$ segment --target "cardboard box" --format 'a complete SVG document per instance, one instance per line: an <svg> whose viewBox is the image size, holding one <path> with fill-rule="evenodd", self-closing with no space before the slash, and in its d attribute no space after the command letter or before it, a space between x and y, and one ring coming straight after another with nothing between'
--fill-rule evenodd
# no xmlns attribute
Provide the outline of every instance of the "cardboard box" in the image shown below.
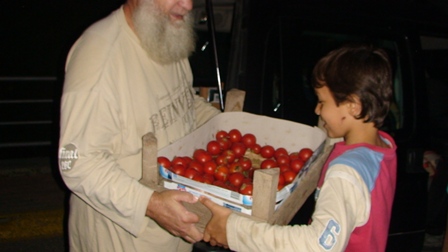
<svg viewBox="0 0 448 252"><path fill-rule="evenodd" d="M226 112L217 116L190 134L157 152L157 147L149 147L148 140L157 141L150 135L144 137L143 152L143 183L151 187L184 190L197 195L206 195L219 204L230 208L251 218L278 224L285 224L291 220L295 213L315 188L320 172L321 167L329 152L325 148L326 135L321 129L285 120L256 115L244 112ZM209 141L215 137L215 133L219 130L229 131L234 128L238 129L243 133L253 133L257 138L257 142L261 145L269 144L275 147L285 147L289 152L298 151L305 146L315 151L313 157L293 183L277 193L277 185L279 169L260 169L255 172L254 183L254 192L251 202L239 194L211 185L201 183L167 173L156 164L154 152L159 156L165 156L170 159L176 156L192 156L195 149L204 148ZM207 214L203 213L209 210L199 203L195 207L190 206L189 210L200 214L204 220L201 225L205 226L207 222ZM293 195L295 199L288 199ZM315 171L308 176L311 170Z"/></svg>
<svg viewBox="0 0 448 252"><path fill-rule="evenodd" d="M224 188L195 181L173 173L167 169L160 165L158 167L160 175L164 178L163 182L163 186L168 189L173 189L190 192L196 196L206 196L219 205L227 207L239 212L245 213L250 215L253 202L252 196L241 194ZM314 149L313 155L306 163L293 182L287 185L281 190L276 192L275 197L275 209L280 206L284 199L286 199L299 185L303 176L309 169L310 165L322 151L324 143L321 143L318 148ZM159 155L167 156L163 149L159 153ZM176 156L186 156L182 154ZM169 158L171 159L175 156Z"/></svg>

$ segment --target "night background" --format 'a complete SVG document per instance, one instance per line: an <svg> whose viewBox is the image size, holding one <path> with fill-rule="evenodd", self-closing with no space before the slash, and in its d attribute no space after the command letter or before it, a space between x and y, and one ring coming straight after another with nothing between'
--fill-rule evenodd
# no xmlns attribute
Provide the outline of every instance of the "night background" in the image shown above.
<svg viewBox="0 0 448 252"><path fill-rule="evenodd" d="M87 27L119 7L125 0L14 0L16 1L0 1L0 218L0 250L8 251L60 251L66 241L62 222L66 215L64 211L68 194L59 176L56 163L59 126L59 101L62 89L66 56L71 46ZM359 20L364 24L383 26L402 24L413 24L396 30L401 35L406 34L408 28L414 35L423 30L429 35L448 39L448 0L355 1L281 0L235 0L243 2L243 12L234 17L240 24L239 30L221 32L217 34L223 80L229 77L228 84L247 91L245 108L250 112L279 117L291 114L302 114L292 109L281 111L281 116L271 111L271 89L260 84L270 85L265 69L269 66L276 70L281 65L269 58L266 63L261 55L270 49L265 43L267 27L274 23L276 12L288 12L297 15L314 16L309 23L313 27L317 22L332 23L331 15L338 16L342 24L351 18ZM419 221L423 226L425 204L416 200L426 199L426 184L420 184L417 189L415 181L426 183L426 172L405 171L403 178L410 179L402 189L403 195L412 203L400 205L396 211L400 211L397 215L413 214L423 209ZM407 140L428 130L419 126L427 124L425 119L426 107L408 103L406 108L418 110L419 115L411 115L413 121L396 134L404 133L402 138ZM198 54L192 61L197 64L195 79L208 85L213 67L209 60L212 55ZM448 53L446 49L427 52L439 77L448 80L445 73L448 66ZM400 229L394 237L399 245L418 243L412 236L401 236L401 227L412 226L415 219L403 217L398 225ZM25 228L32 231L31 236L39 239L23 241L15 237L11 243L2 243L8 229L15 230L22 235ZM420 63L421 58L413 58L406 55L420 56L419 52L409 48L401 44L406 60ZM209 40L208 33L202 30L199 33L199 44ZM446 138L435 136L447 151L446 130L442 128ZM423 73L411 72L408 77L420 81ZM299 104L304 102L294 96L284 96ZM289 5L297 4L308 8L287 9ZM420 189L418 197L407 192ZM420 238L422 230L420 226L414 234ZM269 3L283 3L266 9ZM416 171L420 169L421 160L418 159ZM45 233L47 223L49 228L56 228ZM367 19L382 21L377 23L366 21ZM420 47L412 40L412 48ZM218 4L227 0L212 0ZM295 49L296 44L284 44ZM416 204L420 209L408 209ZM38 222L45 219L55 223ZM396 251L410 251L400 247ZM410 144L411 150L420 149ZM408 149L400 148L405 155ZM204 4L204 0L193 2ZM237 32L234 39L231 32ZM44 213L40 218L36 213ZM407 87L413 85L406 82ZM354 26L359 24L351 22Z"/></svg>

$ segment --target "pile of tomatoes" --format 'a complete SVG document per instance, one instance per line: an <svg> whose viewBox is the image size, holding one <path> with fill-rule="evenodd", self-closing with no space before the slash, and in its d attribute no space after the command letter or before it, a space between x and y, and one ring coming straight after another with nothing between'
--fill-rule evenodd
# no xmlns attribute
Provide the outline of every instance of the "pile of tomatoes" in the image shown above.
<svg viewBox="0 0 448 252"><path fill-rule="evenodd" d="M258 143L255 135L250 133L242 134L240 130L232 128L229 132L221 130L216 133L215 138L208 142L206 146L202 149L196 149L191 156L176 156L170 160L166 157L160 155L157 159L158 163L167 169L174 173L199 182L210 184L231 190L246 195L252 195L253 185L253 177L255 169L266 169L278 167L280 171L277 189L280 190L286 185L293 181L306 162L312 156L313 152L310 148L304 148L295 152L289 153L285 148L281 147L275 148L270 145L264 145L262 146Z"/></svg>

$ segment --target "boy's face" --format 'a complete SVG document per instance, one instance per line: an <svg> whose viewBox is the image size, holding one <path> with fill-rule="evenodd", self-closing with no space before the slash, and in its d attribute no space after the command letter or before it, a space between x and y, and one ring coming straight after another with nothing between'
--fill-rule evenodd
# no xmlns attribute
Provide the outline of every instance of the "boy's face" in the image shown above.
<svg viewBox="0 0 448 252"><path fill-rule="evenodd" d="M339 106L337 106L332 94L328 87L324 85L323 87L314 89L318 98L318 102L315 109L315 113L320 116L323 122L323 127L327 130L327 134L330 138L334 138L345 137L349 131L351 123L353 116L349 112L349 108L348 103L339 104Z"/></svg>

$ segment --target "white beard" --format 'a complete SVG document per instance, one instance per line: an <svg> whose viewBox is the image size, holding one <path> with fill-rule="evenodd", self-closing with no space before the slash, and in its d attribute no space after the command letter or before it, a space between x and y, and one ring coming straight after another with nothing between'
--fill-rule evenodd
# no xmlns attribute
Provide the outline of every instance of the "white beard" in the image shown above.
<svg viewBox="0 0 448 252"><path fill-rule="evenodd" d="M140 39L142 47L147 53L151 59L161 64L169 64L180 60L189 57L195 48L196 37L193 27L193 19L191 13L185 16L184 20L173 23L167 15L162 12L154 2L154 0L146 0L139 2L142 3L138 6L133 14L133 20L137 35Z"/></svg>

